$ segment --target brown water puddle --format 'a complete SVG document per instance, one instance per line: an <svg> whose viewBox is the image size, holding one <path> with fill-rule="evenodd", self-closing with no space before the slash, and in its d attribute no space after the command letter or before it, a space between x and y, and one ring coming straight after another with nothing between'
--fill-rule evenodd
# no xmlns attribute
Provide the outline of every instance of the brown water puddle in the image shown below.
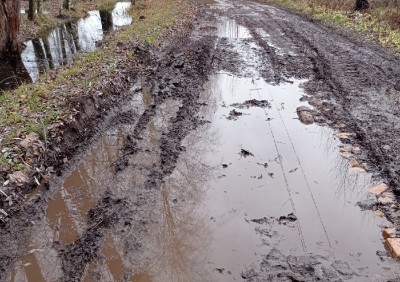
<svg viewBox="0 0 400 282"><path fill-rule="evenodd" d="M99 141L89 148L77 165L65 178L62 182L62 187L48 204L44 218L34 226L26 255L21 258L9 275L9 281L58 281L62 274L61 261L53 244L67 245L73 243L82 236L83 232L88 229L88 213L101 199L109 188L115 190L122 196L136 198L136 194L131 192L132 186L141 185L146 179L146 175L134 165L149 166L160 163L158 150L161 132L175 114L180 105L180 101L174 100L168 100L159 107L154 117L147 125L141 136L142 142L139 152L130 159L130 166L121 174L116 175L114 163L123 156L122 149L125 143L127 135L133 133L136 124L122 125L109 131L101 137ZM101 262L87 264L82 281L97 281L100 273L103 281L120 281L124 272L123 261L124 247L121 238L111 236L104 239L102 243L100 253L105 259ZM143 86L142 92L135 96L127 107L135 110L139 113L150 107L153 102L147 88ZM136 274L128 281L149 281L149 276L145 274Z"/></svg>

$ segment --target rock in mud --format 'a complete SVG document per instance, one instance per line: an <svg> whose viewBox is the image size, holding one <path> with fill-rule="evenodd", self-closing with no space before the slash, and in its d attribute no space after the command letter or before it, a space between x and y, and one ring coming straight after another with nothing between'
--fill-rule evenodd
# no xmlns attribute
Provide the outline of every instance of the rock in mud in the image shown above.
<svg viewBox="0 0 400 282"><path fill-rule="evenodd" d="M374 187L369 190L369 193L376 195L379 195L386 191L389 187L384 183L382 183Z"/></svg>
<svg viewBox="0 0 400 282"><path fill-rule="evenodd" d="M308 103L312 106L317 107L322 106L323 102L320 100L314 97L311 97L308 101Z"/></svg>
<svg viewBox="0 0 400 282"><path fill-rule="evenodd" d="M351 168L361 167L360 166L360 165L358 161L354 159L350 159L349 162L350 169Z"/></svg>
<svg viewBox="0 0 400 282"><path fill-rule="evenodd" d="M397 230L393 227L389 228L385 228L383 231L383 235L382 233L384 239L392 238L395 237L396 231Z"/></svg>
<svg viewBox="0 0 400 282"><path fill-rule="evenodd" d="M399 258L400 256L400 238L387 238L385 241L386 246L387 246L390 251L392 256L395 258Z"/></svg>
<svg viewBox="0 0 400 282"><path fill-rule="evenodd" d="M376 205L376 204L375 200L371 199L367 199L369 200L360 201L356 203L362 210L372 210Z"/></svg>
<svg viewBox="0 0 400 282"><path fill-rule="evenodd" d="M357 135L353 133L349 133L343 132L341 133L339 133L335 135L337 138L342 139L351 139L351 138L356 136Z"/></svg>
<svg viewBox="0 0 400 282"><path fill-rule="evenodd" d="M311 109L305 106L299 106L296 111L300 121L304 124L308 125L314 123L314 117Z"/></svg>
<svg viewBox="0 0 400 282"><path fill-rule="evenodd" d="M14 184L18 186L22 186L30 181L29 180L28 176L25 173L21 171L18 171L11 174L8 176L10 181L10 183Z"/></svg>
<svg viewBox="0 0 400 282"><path fill-rule="evenodd" d="M350 170L351 173L357 174L362 173L366 173L366 170L364 168L358 167L351 167Z"/></svg>
<svg viewBox="0 0 400 282"><path fill-rule="evenodd" d="M385 214L380 210L375 210L374 212L374 216L375 215L379 217L384 217Z"/></svg>
<svg viewBox="0 0 400 282"><path fill-rule="evenodd" d="M353 154L359 155L359 153L360 155L362 151L360 147L357 146L352 149Z"/></svg>
<svg viewBox="0 0 400 282"><path fill-rule="evenodd" d="M378 202L383 205L388 205L393 204L395 200L394 195L384 195L386 196L381 196L378 198Z"/></svg>
<svg viewBox="0 0 400 282"><path fill-rule="evenodd" d="M346 158L347 159L353 158L351 157L353 156L350 152L346 151L344 151L340 153L342 157Z"/></svg>
<svg viewBox="0 0 400 282"><path fill-rule="evenodd" d="M39 135L35 133L32 132L27 135L26 136L20 143L19 145L26 149L27 148L31 146L32 146L33 143L38 141L39 139Z"/></svg>

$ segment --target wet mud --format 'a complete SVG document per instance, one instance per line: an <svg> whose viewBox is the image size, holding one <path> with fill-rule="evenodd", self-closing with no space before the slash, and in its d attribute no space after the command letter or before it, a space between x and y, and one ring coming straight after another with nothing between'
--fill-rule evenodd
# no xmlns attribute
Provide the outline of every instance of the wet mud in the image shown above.
<svg viewBox="0 0 400 282"><path fill-rule="evenodd" d="M394 89L398 64L390 54L359 42L297 15L252 1L220 1L204 4L185 42L173 42L164 50L151 50L146 46L135 46L141 58L135 67L138 71L136 82L127 89L123 99L109 104L106 115L100 115L92 123L97 125L91 132L83 133L84 119L68 130L62 147L70 148L67 168L50 182L32 193L0 230L0 280L5 281L395 281L400 278L399 265L386 248L382 231L386 226L398 229L397 204L392 191L396 191L396 138L385 144L395 134L393 125L385 121L395 121L396 117L385 93ZM367 191L382 182L391 183L390 189L383 188L378 197ZM82 111L96 113L96 100Z"/></svg>

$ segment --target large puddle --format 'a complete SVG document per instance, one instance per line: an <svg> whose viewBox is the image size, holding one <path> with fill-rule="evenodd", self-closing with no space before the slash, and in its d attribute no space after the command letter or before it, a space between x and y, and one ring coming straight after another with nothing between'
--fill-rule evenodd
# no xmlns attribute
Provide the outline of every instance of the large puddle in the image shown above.
<svg viewBox="0 0 400 282"><path fill-rule="evenodd" d="M396 275L397 262L386 256L382 235L382 227L391 224L371 211L361 211L356 203L370 197L366 191L375 184L369 173L360 173L349 168L349 162L339 154L342 145L331 128L314 125L303 125L298 119L295 108L307 104L299 100L304 94L301 88L302 80L272 86L257 75L257 70L253 68L252 75L239 77L230 73L220 72L211 75L201 96L202 108L198 115L209 122L189 134L182 143L185 147L172 174L166 179L161 190L144 192L138 188L151 176L146 168L157 168L160 164L160 139L182 103L173 99L165 101L149 119L141 134L139 152L129 159L129 166L116 175L113 166L119 158L127 135L133 132L134 124L121 126L108 132L90 148L59 187L59 191L49 203L44 218L34 226L27 251L10 274L9 281L55 281L61 277L62 264L53 243L72 244L89 228L88 213L106 193L115 193L126 198L132 207L140 197L146 203L131 215L139 221L153 222L146 227L145 237L138 237L147 244L142 252L136 254L131 245L135 227L124 227L123 233L110 228L101 239L100 258L86 264L81 281L242 281L243 272L250 268L258 268L265 255L273 251L285 256L298 256L315 255L326 265L333 265L353 281L387 281L386 277ZM218 24L217 30L220 36L236 42L235 49L240 47L240 40L252 38L247 30L233 22ZM139 113L151 108L152 98L144 88L127 107Z"/></svg>
<svg viewBox="0 0 400 282"><path fill-rule="evenodd" d="M117 2L115 8L111 11L90 11L87 17L76 22L70 22L55 29L46 36L25 42L26 47L20 57L13 57L1 58L0 75L0 91L13 88L23 83L35 82L40 75L51 69L57 68L63 65L72 63L76 54L83 52L90 52L95 50L97 45L110 30L114 30L122 26L131 24L132 20L128 12L129 7L131 6L131 2Z"/></svg>
<svg viewBox="0 0 400 282"><path fill-rule="evenodd" d="M297 118L296 109L303 94L299 87L299 81L278 86L272 86L257 78L240 78L222 72L211 77L203 99L211 105L204 107L201 115L212 122L185 139L184 144L188 149L181 157L178 167L168 180L164 190L170 202L166 211L163 203L163 212L173 216L175 236L166 236L171 230L164 230L171 225L160 226L155 248L163 251L164 259L149 271L154 281L240 281L242 272L272 250L277 250L285 255L317 254L329 260L346 261L360 276L351 281L363 281L381 278L386 272L385 267L391 264L390 259L382 261L376 251L385 253L381 231L381 225L389 224L385 219L374 215L371 211L361 211L356 202L367 198L367 188L372 186L371 175L350 172L348 161L339 155L340 141L334 137L334 132L328 128L315 125L302 125ZM271 108L252 107L235 110L243 114L229 120L229 113L235 108L230 105L253 99L270 101ZM292 213L298 218L294 222L278 219ZM241 153L243 149L252 154L247 156ZM173 260L178 260L182 263L177 267Z"/></svg>

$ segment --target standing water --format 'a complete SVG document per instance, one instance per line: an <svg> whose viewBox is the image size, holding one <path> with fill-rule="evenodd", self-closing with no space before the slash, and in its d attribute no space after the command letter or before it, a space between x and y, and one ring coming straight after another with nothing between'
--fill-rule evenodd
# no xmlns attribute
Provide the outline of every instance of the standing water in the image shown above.
<svg viewBox="0 0 400 282"><path fill-rule="evenodd" d="M16 57L6 57L0 58L0 91L14 88L23 83L35 82L40 75L51 69L57 68L61 66L73 63L74 58L78 53L95 51L97 45L103 38L107 32L118 29L120 27L131 24L132 19L128 12L131 2L118 2L112 11L89 11L87 17L75 22L70 22L62 25L56 28L47 35L40 38L36 38L25 42L26 47L20 56Z"/></svg>
<svg viewBox="0 0 400 282"><path fill-rule="evenodd" d="M220 21L214 29L221 40L228 41L239 55L244 67L242 75L221 71L211 74L200 98L198 116L207 121L183 140L183 148L174 170L162 183L161 191L149 188L145 184L157 179L163 152L160 147L182 104L181 98L171 97L155 108L147 87L132 98L131 103L118 110L123 113L130 108L139 118L131 124L116 126L108 131L81 156L71 171L51 185L54 193L49 201L43 217L35 223L25 240L26 249L9 274L9 281L56 281L72 273L78 276L78 281L227 281L270 281L268 274L283 278L275 281L294 281L299 272L309 278L300 281L384 281L398 276L398 263L387 256L381 232L383 226L389 225L386 219L368 211L363 211L355 204L370 197L366 191L375 184L370 174L349 169L349 162L338 153L342 145L332 129L314 124L306 125L299 122L296 108L306 104L299 101L305 94L300 86L306 81L293 79L289 82L273 85L265 81L258 72L257 63L262 61L258 56L256 43L250 42L253 35L246 28L230 20ZM124 166L115 169L115 165L123 156L123 148L132 150ZM98 226L124 208L122 215L97 230ZM138 138L127 147L126 138L139 129ZM90 244L84 243L88 237Z"/></svg>

